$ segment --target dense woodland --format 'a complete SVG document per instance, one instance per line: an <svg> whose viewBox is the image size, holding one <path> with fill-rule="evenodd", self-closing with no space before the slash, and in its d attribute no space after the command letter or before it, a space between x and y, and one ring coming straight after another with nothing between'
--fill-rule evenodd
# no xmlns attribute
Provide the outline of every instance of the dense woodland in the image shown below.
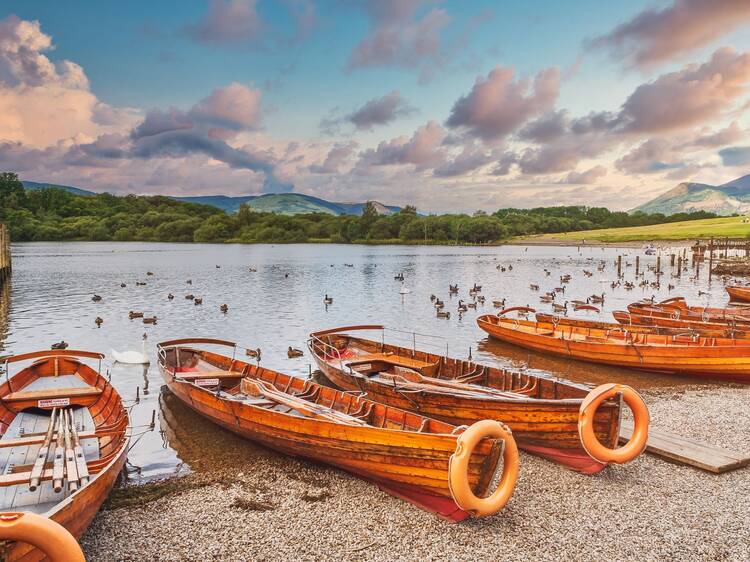
<svg viewBox="0 0 750 562"><path fill-rule="evenodd" d="M312 242L362 243L442 243L481 244L496 243L517 235L579 231L587 229L645 225L715 217L711 212L683 213L666 217L661 214L611 212L607 209L572 206L529 209L502 209L492 214L479 211L473 214L420 215L414 207L408 206L395 214L380 216L372 205L367 205L362 216L338 216L322 213L303 214L291 216L255 211L244 204L237 214L230 215L214 207L177 201L163 196L116 196L109 194L82 196L58 189L25 190L15 173L0 173L0 220L8 225L13 241L48 241L53 240L277 243Z"/></svg>

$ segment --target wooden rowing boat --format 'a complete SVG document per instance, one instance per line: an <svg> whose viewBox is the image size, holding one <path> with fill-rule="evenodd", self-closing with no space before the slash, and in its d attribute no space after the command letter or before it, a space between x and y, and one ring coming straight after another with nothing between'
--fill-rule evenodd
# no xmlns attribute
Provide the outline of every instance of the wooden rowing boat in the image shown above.
<svg viewBox="0 0 750 562"><path fill-rule="evenodd" d="M365 392L372 400L410 410L454 424L469 424L482 419L495 419L509 425L520 448L583 472L594 473L603 469L607 464L593 458L583 448L578 428L581 404L591 390L590 386L557 379L539 374L513 372L498 368L430 353L415 348L406 348L351 335L354 331L385 330L380 324L337 328L312 333L307 344L319 368L333 384L344 390ZM616 447L619 434L621 403L619 399L606 402L596 413L595 424L597 438L609 447Z"/></svg>
<svg viewBox="0 0 750 562"><path fill-rule="evenodd" d="M697 335L709 337L720 337L745 339L750 338L750 323L743 327L739 325L728 325L727 323L705 322L689 319L679 319L645 316L624 311L613 311L613 316L619 325L608 322L559 316L546 313L536 313L536 322L555 324L562 326L575 326L587 328L593 328L612 331L620 329L629 333L642 333L672 335Z"/></svg>
<svg viewBox="0 0 750 562"><path fill-rule="evenodd" d="M463 428L368 400L357 393L346 393L303 379L254 365L235 358L236 343L206 338L187 338L158 343L160 371L170 391L193 410L232 432L284 453L334 465L376 483L383 489L453 521L459 521L472 514L455 495L453 463L460 440L475 428ZM503 482L514 485L518 462L511 457L517 446L508 430L503 440L486 438L479 441L471 456L464 476L478 498L488 491L503 449ZM205 346L223 346L232 349L231 357L205 350Z"/></svg>
<svg viewBox="0 0 750 562"><path fill-rule="evenodd" d="M60 524L77 539L81 536L108 495L126 461L128 414L117 391L100 373L102 354L84 351L64 350L45 350L4 358L6 377L0 388L0 511L35 513ZM47 559L40 550L21 542L9 542L5 560L26 561ZM8 373L11 363L36 360L12 376ZM83 359L99 359L99 370L84 364Z"/></svg>
<svg viewBox="0 0 750 562"><path fill-rule="evenodd" d="M624 330L620 324L611 324L611 329L564 325L510 318L504 315L512 309L506 309L497 316L491 315L480 316L477 320L478 325L492 337L522 347L578 360L670 374L682 374L707 379L732 380L750 384L750 340L686 335L670 335L647 333L635 333Z"/></svg>
<svg viewBox="0 0 750 562"><path fill-rule="evenodd" d="M652 331L656 333L672 334L690 332L709 337L720 337L746 339L750 338L750 318L746 321L736 320L729 322L703 321L702 317L690 316L683 316L676 318L669 316L655 316L624 311L613 311L613 318L630 331Z"/></svg>
<svg viewBox="0 0 750 562"><path fill-rule="evenodd" d="M739 307L718 308L712 307L690 306L683 297L675 297L658 303L644 302L638 302L628 305L628 311L646 316L652 316L676 319L686 319L707 322L721 322L725 323L738 322L750 322L750 309Z"/></svg>
<svg viewBox="0 0 750 562"><path fill-rule="evenodd" d="M725 287L731 301L740 302L750 303L750 287L747 286L731 285Z"/></svg>

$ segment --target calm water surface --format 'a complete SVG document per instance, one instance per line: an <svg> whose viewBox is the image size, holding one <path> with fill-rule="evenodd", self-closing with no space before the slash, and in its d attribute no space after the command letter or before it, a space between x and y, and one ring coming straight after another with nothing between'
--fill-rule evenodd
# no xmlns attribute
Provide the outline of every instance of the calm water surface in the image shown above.
<svg viewBox="0 0 750 562"><path fill-rule="evenodd" d="M5 354L38 350L64 338L72 348L106 352L111 379L126 401L134 399L139 386L142 401L132 409L133 424L144 424L156 409L158 430L144 435L128 457L143 478L201 468L212 461L231 462L222 451L249 449L242 440L204 421L163 391L154 346L160 340L193 336L208 336L233 340L244 346L262 349L262 365L307 377L312 358L287 359L287 346L303 349L309 331L344 325L376 323L400 330L438 336L434 338L418 337L421 348L460 357L472 356L489 364L547 370L564 377L584 382L621 381L639 387L684 385L687 380L555 359L489 340L474 322L477 315L494 311L491 300L507 298L507 306L528 305L550 312L550 306L539 303L539 294L560 285L560 275L571 274L563 299L584 299L594 293L607 293L603 313L586 316L610 321L610 312L642 297L684 295L692 302L724 307L727 300L721 279L708 283L705 267L696 281L689 272L676 279L671 274L668 254L678 250L662 249L662 288L610 289L617 254L623 255L623 265L640 255L643 270L657 260L637 249L510 246L484 248L406 246L304 245L197 245L138 243L31 243L13 245L13 277L0 296L0 344ZM148 335L146 351L151 356L151 367L112 364L110 350L141 350L143 333ZM456 312L457 302L475 282L482 285L487 304L460 317ZM429 294L444 298L451 319L437 319ZM157 325L144 325L140 319L128 319L130 309L159 317ZM386 340L411 346L413 335L387 331ZM410 294L400 295L401 283L393 277L402 272ZM450 283L459 283L461 294L450 299L447 289ZM189 292L204 299L201 307L184 298ZM633 265L624 268L627 280L633 280ZM325 293L335 298L328 308L323 303ZM540 293L530 291L529 283L540 284ZM104 298L99 304L90 300L95 292ZM230 306L227 315L218 310L221 303ZM97 315L105 321L99 328L93 323ZM596 264L606 262L606 270L598 273ZM591 278L583 275L583 269L595 272ZM647 270L646 279L654 280L654 273ZM513 267L501 273L497 266Z"/></svg>

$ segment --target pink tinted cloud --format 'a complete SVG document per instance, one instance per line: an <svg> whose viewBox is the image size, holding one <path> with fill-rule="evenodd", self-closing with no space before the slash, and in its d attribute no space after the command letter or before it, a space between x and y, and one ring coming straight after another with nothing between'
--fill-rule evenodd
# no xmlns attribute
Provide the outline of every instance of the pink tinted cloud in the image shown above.
<svg viewBox="0 0 750 562"><path fill-rule="evenodd" d="M639 86L625 101L618 117L619 124L625 131L637 133L648 133L672 131L701 123L720 116L731 109L736 101L745 93L750 82L750 53L739 53L728 47L716 51L708 61L700 65L691 64L678 71L661 75L653 81Z"/></svg>
<svg viewBox="0 0 750 562"><path fill-rule="evenodd" d="M419 67L427 62L437 63L441 57L441 33L452 19L444 9L434 8L419 16L419 8L424 4L432 3L421 0L365 0L363 7L371 22L370 32L353 48L346 66L351 69L391 65L410 68Z"/></svg>
<svg viewBox="0 0 750 562"><path fill-rule="evenodd" d="M448 127L466 130L469 134L487 140L501 139L512 133L531 118L552 109L558 96L560 81L560 71L556 68L542 70L531 80L524 78L516 80L514 70L510 68L497 66L486 77L479 77L470 92L456 101L446 122Z"/></svg>
<svg viewBox="0 0 750 562"><path fill-rule="evenodd" d="M353 124L357 130L371 130L376 126L390 123L401 117L406 116L414 112L415 108L410 105L401 95L399 91L395 90L382 97L371 99L358 109L350 114L346 116L346 120Z"/></svg>
<svg viewBox="0 0 750 562"><path fill-rule="evenodd" d="M411 138L404 136L381 142L376 149L369 149L361 154L358 166L360 170L372 166L381 166L401 164L412 164L418 169L424 169L436 166L443 162L444 156L439 149L446 135L444 130L436 121L429 121L428 123L418 128Z"/></svg>
<svg viewBox="0 0 750 562"><path fill-rule="evenodd" d="M662 9L649 8L639 13L634 17L618 26L610 32L591 41L591 46L609 49L617 59L625 58L634 66L646 67L669 60L694 50L741 26L750 22L750 3L746 0L674 0L672 4Z"/></svg>
<svg viewBox="0 0 750 562"><path fill-rule="evenodd" d="M186 28L187 34L195 40L208 43L221 44L230 44L253 43L260 41L266 28L257 11L257 0L209 0L208 10L198 22Z"/></svg>

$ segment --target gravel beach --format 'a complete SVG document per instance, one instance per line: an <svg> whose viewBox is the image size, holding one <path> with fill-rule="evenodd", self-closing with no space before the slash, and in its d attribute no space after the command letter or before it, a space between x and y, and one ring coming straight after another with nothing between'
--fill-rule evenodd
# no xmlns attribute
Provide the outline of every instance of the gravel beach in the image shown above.
<svg viewBox="0 0 750 562"><path fill-rule="evenodd" d="M338 470L265 452L251 456L239 454L220 471L197 469L190 475L143 487L118 489L82 539L88 561L135 560L578 560L749 560L750 552L750 468L719 475L669 463L648 454L625 466L612 466L596 476L581 475L527 454L521 454L521 474L513 499L501 513L490 518L451 524L380 491L377 487ZM750 389L734 387L699 387L643 392L651 411L653 426L738 451L750 452Z"/></svg>

